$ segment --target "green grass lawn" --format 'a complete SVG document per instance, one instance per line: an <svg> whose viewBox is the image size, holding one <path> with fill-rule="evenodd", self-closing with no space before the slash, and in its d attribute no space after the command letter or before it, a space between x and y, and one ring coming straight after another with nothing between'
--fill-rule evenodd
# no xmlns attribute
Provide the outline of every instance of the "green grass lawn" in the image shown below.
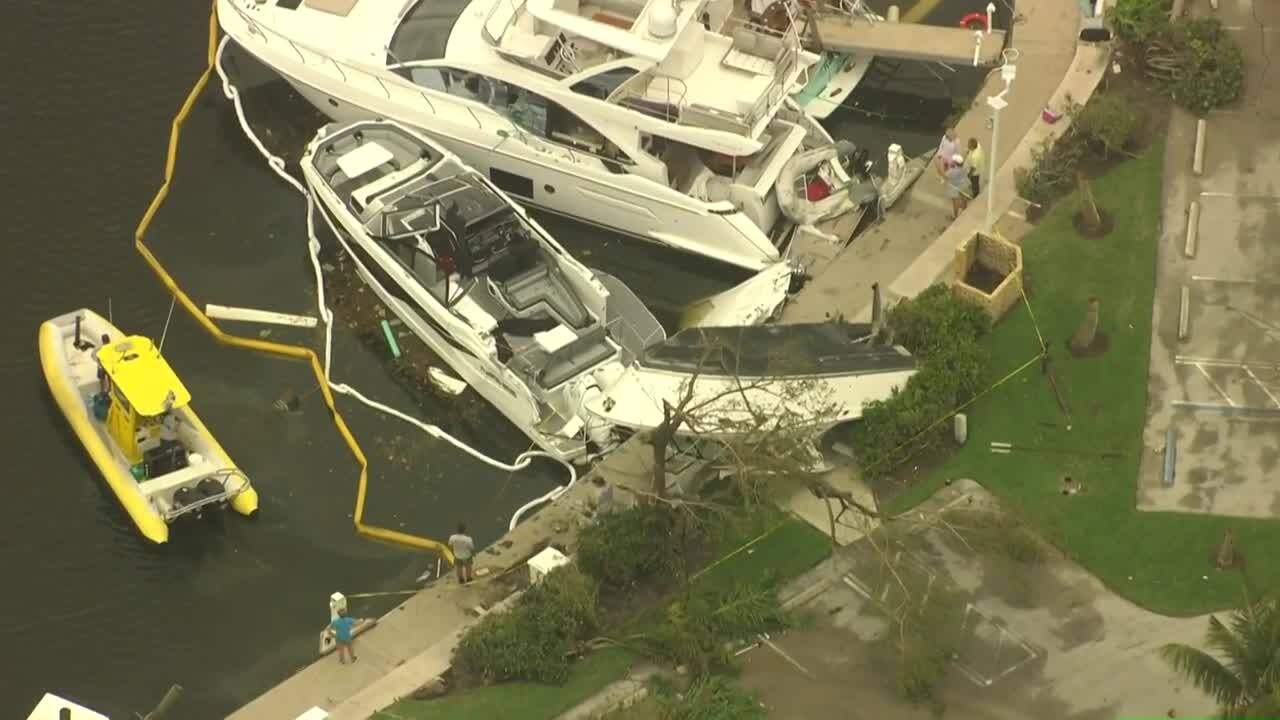
<svg viewBox="0 0 1280 720"><path fill-rule="evenodd" d="M628 668L640 658L635 654L619 647L595 652L574 665L569 680L561 686L519 682L470 689L428 702L404 700L375 715L371 720L492 720L518 718L522 720L551 720L622 677ZM715 550L722 560L710 566L691 581L693 592L722 590L747 581L758 581L763 572L772 572L777 579L790 579L813 567L830 553L830 539L805 522L771 507L767 507L731 523L722 534ZM662 609L648 609L629 624L640 628L649 617L660 621Z"/></svg>
<svg viewBox="0 0 1280 720"><path fill-rule="evenodd" d="M1163 147L1161 143L1138 159L1123 163L1092 184L1095 198L1115 219L1115 228L1107 238L1091 240L1078 237L1071 224L1077 198L1062 200L1022 243L1032 312L1051 350L1057 380L1071 411L1070 432L1047 379L1036 364L970 406L968 443L930 477L893 500L891 510L899 512L922 502L948 478L972 478L996 494L1007 508L1026 519L1046 537L1119 594L1151 610L1172 615L1191 615L1240 604L1241 592L1236 574L1212 572L1208 563L1228 524L1235 529L1238 548L1254 558L1249 578L1261 589L1280 589L1280 564L1265 562L1271 549L1280 545L1280 521L1228 519L1197 514L1137 512L1135 497L1145 412L1156 245L1159 233ZM991 355L986 379L993 384L1040 351L1031 315L1021 306L1009 314L983 342ZM1109 337L1110 349L1098 358L1074 359L1064 345L1080 321L1089 296L1101 298L1101 328ZM1081 455L1028 453L1000 455L989 452L991 441L1078 451ZM1085 493L1067 498L1059 494L1061 476L1070 475L1083 484ZM1105 459L1083 453L1122 452L1123 459Z"/></svg>

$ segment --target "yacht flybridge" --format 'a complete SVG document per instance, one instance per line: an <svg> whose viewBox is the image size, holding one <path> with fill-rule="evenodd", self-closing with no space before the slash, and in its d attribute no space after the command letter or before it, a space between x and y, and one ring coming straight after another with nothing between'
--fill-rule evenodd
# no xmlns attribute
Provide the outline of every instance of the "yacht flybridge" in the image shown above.
<svg viewBox="0 0 1280 720"><path fill-rule="evenodd" d="M795 223L779 208L775 188L784 165L797 154L828 146L833 139L790 98L818 57L802 49L794 26L779 32L747 23L735 15L734 0L472 0L460 10L448 0L218 0L218 13L223 30L245 49L282 75L303 97L336 121L389 118L427 133L506 192L527 203L597 225L756 271L783 260ZM844 167L834 159L814 173L837 192L850 182Z"/></svg>

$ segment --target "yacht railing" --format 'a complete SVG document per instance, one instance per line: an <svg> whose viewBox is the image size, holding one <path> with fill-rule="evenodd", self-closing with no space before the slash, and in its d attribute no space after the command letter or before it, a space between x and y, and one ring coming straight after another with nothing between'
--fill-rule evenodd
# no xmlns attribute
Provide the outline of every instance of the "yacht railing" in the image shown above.
<svg viewBox="0 0 1280 720"><path fill-rule="evenodd" d="M268 46L279 49L287 47L305 67L325 73L347 85L356 85L357 80L371 86L376 86L386 99L400 105L426 111L434 116L440 114L435 101L418 85L398 75L380 73L354 62L340 60L327 53L297 41L269 27L259 23L239 7L230 4L245 23L250 33ZM491 108L480 106L479 112L469 104L458 103L459 107L465 108L479 129L491 131L496 136L500 131L519 132L517 125Z"/></svg>
<svg viewBox="0 0 1280 720"><path fill-rule="evenodd" d="M228 502L252 487L249 478L237 468L225 468L201 477L200 480L213 479L219 482L223 488L221 492L206 496L195 502L181 506L175 505L162 513L166 522L171 522L178 517L197 512L208 506ZM233 488L230 484L236 479L240 480Z"/></svg>
<svg viewBox="0 0 1280 720"><path fill-rule="evenodd" d="M741 134L749 134L760 120L771 115L774 108L785 99L789 91L791 76L798 64L801 45L798 32L793 25L781 33L757 24L733 20L725 22L724 31L727 35L735 30L745 30L756 35L767 37L779 42L779 50L770 60L773 64L773 72L768 84L749 108L742 112L735 112L687 101L688 89L683 80L658 72L656 68L637 74L620 85L608 96L607 101L675 124L718 129ZM659 80L665 83L665 93L650 93Z"/></svg>
<svg viewBox="0 0 1280 720"><path fill-rule="evenodd" d="M487 15L482 25L482 36L492 46L496 47L500 44L500 40L515 19L519 11L525 5L525 0L497 0ZM495 19L499 20L496 35L493 29Z"/></svg>
<svg viewBox="0 0 1280 720"><path fill-rule="evenodd" d="M340 60L324 52L294 40L254 20L242 10L232 5L251 33L269 46L287 46L306 67L324 72L348 85L354 85L354 80L361 80L377 86L388 101L425 111L436 117L440 114L435 101L420 87L411 81L393 73L382 74L348 61ZM460 102L456 106L465 109L480 130L488 132L501 139L495 148L512 138L536 150L547 151L562 151L575 164L583 163L583 157L591 157L600 161L629 165L633 163L570 147L564 144L530 135L520 125L493 109L483 105Z"/></svg>

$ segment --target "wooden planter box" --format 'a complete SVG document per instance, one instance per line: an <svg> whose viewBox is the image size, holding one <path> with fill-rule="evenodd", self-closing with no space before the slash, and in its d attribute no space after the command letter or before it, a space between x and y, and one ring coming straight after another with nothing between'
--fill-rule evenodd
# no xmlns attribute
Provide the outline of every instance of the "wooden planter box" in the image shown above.
<svg viewBox="0 0 1280 720"><path fill-rule="evenodd" d="M951 275L951 284L957 293L981 305L991 317L993 322L997 321L1021 300L1023 284L1023 261L1020 247L997 236L975 233L957 251Z"/></svg>

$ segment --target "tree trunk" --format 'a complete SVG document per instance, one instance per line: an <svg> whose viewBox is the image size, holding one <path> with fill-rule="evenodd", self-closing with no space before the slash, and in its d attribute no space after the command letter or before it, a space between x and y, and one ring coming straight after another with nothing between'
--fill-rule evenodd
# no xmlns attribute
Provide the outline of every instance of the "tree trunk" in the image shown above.
<svg viewBox="0 0 1280 720"><path fill-rule="evenodd" d="M1100 303L1099 299L1095 297L1089 298L1085 315L1080 325L1070 341L1070 346L1073 351L1080 353L1089 350L1094 344L1098 328Z"/></svg>
<svg viewBox="0 0 1280 720"><path fill-rule="evenodd" d="M1098 208L1092 194L1086 174L1082 170L1077 172L1077 181L1082 203L1082 210L1086 225L1091 231L1095 231L1101 227L1102 221Z"/></svg>
<svg viewBox="0 0 1280 720"><path fill-rule="evenodd" d="M667 449L672 438L678 430L682 416L664 400L663 405L664 420L661 425L649 434L653 453L653 463L652 494L658 498L665 498L667 486L666 461Z"/></svg>
<svg viewBox="0 0 1280 720"><path fill-rule="evenodd" d="M1217 551L1216 564L1219 569L1229 569L1235 566L1236 556L1233 533L1231 529L1227 529Z"/></svg>

